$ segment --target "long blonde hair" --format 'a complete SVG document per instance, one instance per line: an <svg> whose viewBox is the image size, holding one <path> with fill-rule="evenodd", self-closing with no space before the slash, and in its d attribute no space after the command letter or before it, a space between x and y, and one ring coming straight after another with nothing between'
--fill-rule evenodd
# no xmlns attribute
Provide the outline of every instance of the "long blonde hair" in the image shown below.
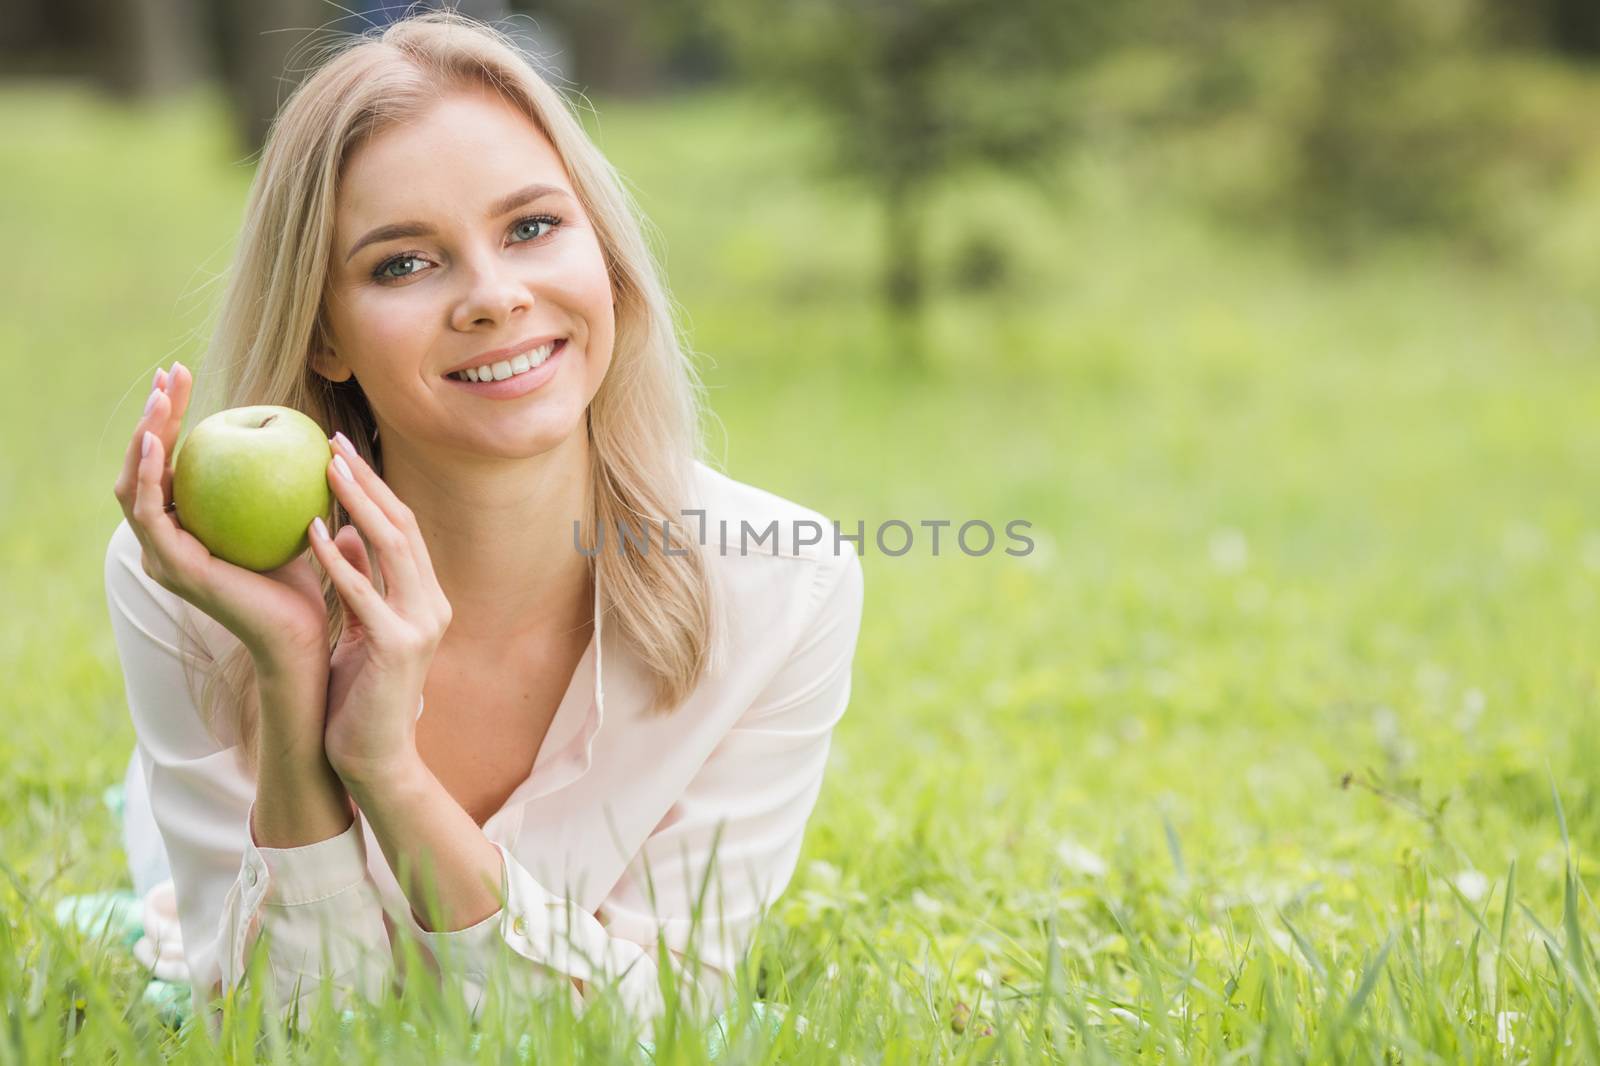
<svg viewBox="0 0 1600 1066"><path fill-rule="evenodd" d="M273 403L302 410L331 434L341 429L381 475L382 449L371 410L355 379L334 385L311 368L310 353L327 345L322 299L334 227L336 185L349 152L377 131L416 116L453 88L492 88L529 116L560 156L603 251L613 291L616 324L613 360L588 410L592 482L585 528L595 534L669 522L673 544L694 544L679 519L688 502L694 462L702 456L703 387L678 331L672 300L643 233L643 219L616 172L583 130L565 98L536 71L504 32L452 10L426 12L337 42L276 115L251 187L237 251L200 372L189 425L222 408ZM590 557L591 576L599 583L606 620L654 678L653 712L666 713L681 703L706 671L713 643L712 589L700 551L616 551L606 548ZM209 728L217 735L224 707L238 708L237 734L251 767L257 760L259 704L254 659L241 643L214 662L199 699ZM343 604L326 575L321 575L332 644L344 628ZM335 498L331 529L350 521ZM201 646L198 633L186 624L183 638L191 649Z"/></svg>

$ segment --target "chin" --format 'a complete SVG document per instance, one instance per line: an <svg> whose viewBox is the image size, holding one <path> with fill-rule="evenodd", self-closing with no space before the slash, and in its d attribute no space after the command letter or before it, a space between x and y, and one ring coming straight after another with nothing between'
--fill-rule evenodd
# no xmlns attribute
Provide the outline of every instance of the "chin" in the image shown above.
<svg viewBox="0 0 1600 1066"><path fill-rule="evenodd" d="M521 432L498 438L499 445L498 452L509 457L529 457L555 452L570 441L583 425L582 419L573 420L563 418L556 425L543 420Z"/></svg>

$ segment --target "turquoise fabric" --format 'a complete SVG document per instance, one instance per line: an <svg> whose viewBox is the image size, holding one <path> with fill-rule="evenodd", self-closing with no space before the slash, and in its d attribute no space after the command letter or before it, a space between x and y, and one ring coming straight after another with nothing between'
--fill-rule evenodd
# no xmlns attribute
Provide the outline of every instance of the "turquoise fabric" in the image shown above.
<svg viewBox="0 0 1600 1066"><path fill-rule="evenodd" d="M143 934L141 901L130 887L117 890L64 897L56 906L54 916L58 925L74 927L91 937L104 937L107 943L129 952ZM152 976L145 988L143 997L165 1023L175 1028L182 1025L192 1012L191 986L186 983L169 982ZM715 1061L727 1048L736 1024L736 1007L731 1007L710 1023L706 1031L706 1047L709 1060ZM752 1004L755 1024L775 1036L784 1023L785 1013L781 1005L759 1001ZM124 804L122 785L113 785L103 793L102 799L120 826ZM531 1050L531 1039L525 1036L518 1046L519 1057L526 1060ZM640 1048L653 1062L655 1049L652 1041L639 1041ZM473 1050L477 1049L478 1039L474 1037Z"/></svg>

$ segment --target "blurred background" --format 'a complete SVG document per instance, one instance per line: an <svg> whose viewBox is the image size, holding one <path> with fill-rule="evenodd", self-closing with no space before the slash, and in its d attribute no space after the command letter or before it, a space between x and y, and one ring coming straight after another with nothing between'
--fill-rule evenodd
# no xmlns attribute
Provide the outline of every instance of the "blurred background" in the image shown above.
<svg viewBox="0 0 1600 1066"><path fill-rule="evenodd" d="M1557 927L1566 832L1584 853L1600 848L1600 256L1600 7L1587 0L1124 0L567 0L458 7L501 24L572 104L640 201L711 392L711 453L731 474L866 529L867 606L853 700L784 918L798 974L864 946L917 972L953 973L951 1003L1038 980L1045 909L1062 902L1057 949L1084 986L1129 1005L1141 996L1127 953L1234 973L1222 922L1235 906L1279 906L1333 969L1346 974L1426 897L1483 899L1518 859L1520 897ZM0 34L0 351L11 387L0 391L0 574L0 838L22 884L41 898L116 881L121 867L99 793L119 776L132 741L101 588L101 557L120 515L110 491L156 366L197 365L265 128L323 44L401 14L394 6L309 0L11 0ZM920 521L1031 521L1030 556L933 554ZM919 530L911 553L890 558L870 538L890 518ZM1417 950L1427 966L1451 950L1448 913ZM1393 1012L1446 1010L1446 995L1411 1003L1378 986ZM1296 957L1282 925L1250 949Z"/></svg>
<svg viewBox="0 0 1600 1066"><path fill-rule="evenodd" d="M1004 288L1020 253L1006 237L968 219L949 257L931 262L930 198L978 170L1032 182L1049 200L1059 193L1063 159L1140 157L1141 194L1175 198L1250 233L1290 227L1312 255L1349 257L1393 238L1444 237L1466 255L1502 259L1554 240L1539 227L1548 198L1585 189L1594 148L1593 72L1600 55L1600 9L1584 0L1536 0L1511 6L1484 0L1230 0L1204 6L1176 0L1140 0L1109 6L1078 0L1020 0L1002 7L973 0L814 0L800 5L773 0L556 0L550 3L452 0L451 6L506 29L552 81L589 96L645 101L752 88L824 122L816 169L849 180L882 217L880 299L897 317L911 320L942 281L966 292ZM224 103L233 147L242 160L259 148L277 106L314 63L316 47L440 4L394 0L277 0L19 0L0 29L0 64L14 83L79 86L126 109L213 93Z"/></svg>

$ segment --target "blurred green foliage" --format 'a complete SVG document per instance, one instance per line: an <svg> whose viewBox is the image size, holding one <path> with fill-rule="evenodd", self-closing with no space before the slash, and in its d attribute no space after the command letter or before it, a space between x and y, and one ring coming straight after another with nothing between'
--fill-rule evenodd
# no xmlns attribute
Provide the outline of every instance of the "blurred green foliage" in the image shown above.
<svg viewBox="0 0 1600 1066"><path fill-rule="evenodd" d="M1141 141L1198 148L1174 176L1249 231L1276 224L1292 228L1314 255L1350 258L1394 238L1446 240L1473 254L1506 256L1526 246L1542 197L1571 196L1595 165L1600 94L1591 71L1549 59L1550 37L1571 20L1559 4L1513 12L1488 0L1227 0L1201 5L1181 0L1135 0L1113 5L1053 1L995 5L964 0L812 0L806 3L722 1L699 14L736 61L740 76L826 118L829 148L818 169L853 177L881 202L886 219L884 299L892 309L915 309L923 298L921 248L928 190L969 170L983 170L1037 182L1069 143L1104 149Z"/></svg>
<svg viewBox="0 0 1600 1066"><path fill-rule="evenodd" d="M1181 109L1176 120L1207 126L1253 121L1277 158L1253 158L1262 170L1236 197L1255 223L1272 216L1293 223L1319 252L1350 256L1394 236L1429 235L1451 239L1479 253L1504 253L1517 243L1525 221L1518 198L1556 195L1583 164L1594 160L1595 79L1530 53L1502 46L1492 9L1478 0L1348 0L1332 5L1287 0L1257 0L1241 4L1213 35L1219 45L1211 51L1180 46L1174 53L1203 87L1223 90L1197 94L1198 106Z"/></svg>
<svg viewBox="0 0 1600 1066"><path fill-rule="evenodd" d="M1295 0L1229 0L1204 6L1149 0L1121 46L1072 85L1073 100L1082 124L1102 146L1136 145L1141 156L1163 151L1187 193L1251 233L1266 227L1292 230L1313 255L1357 259L1391 241L1432 240L1478 255L1511 256L1537 242L1546 198L1580 198L1597 160L1594 115L1600 112L1600 82L1584 65L1559 63L1519 42L1502 10L1479 0L1346 0L1336 5Z"/></svg>

